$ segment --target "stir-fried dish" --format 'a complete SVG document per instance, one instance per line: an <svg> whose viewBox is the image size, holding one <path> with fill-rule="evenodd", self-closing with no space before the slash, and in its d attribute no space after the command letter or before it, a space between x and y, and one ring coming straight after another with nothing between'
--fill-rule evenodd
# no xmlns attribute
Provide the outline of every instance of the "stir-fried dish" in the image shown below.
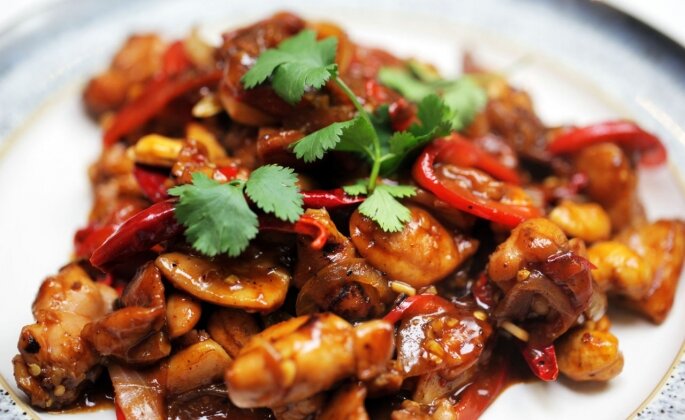
<svg viewBox="0 0 685 420"><path fill-rule="evenodd" d="M62 410L76 405L95 387L110 384L118 419L197 418L356 419L470 419L478 417L507 385L518 380L610 381L622 372L624 358L607 314L607 305L621 305L659 325L670 312L685 253L685 223L680 220L647 221L636 190L638 166L663 164L667 153L658 139L632 122L621 120L582 126L547 127L536 115L530 96L466 55L460 78L443 78L432 65L356 44L337 26L282 13L224 34L222 45L213 48L194 32L182 40L167 43L154 33L131 36L116 54L108 69L89 80L83 95L86 111L104 127L102 154L89 171L95 201L86 226L75 234L73 260L43 282L32 307L35 323L22 328L13 367L17 384L37 409Z"/></svg>

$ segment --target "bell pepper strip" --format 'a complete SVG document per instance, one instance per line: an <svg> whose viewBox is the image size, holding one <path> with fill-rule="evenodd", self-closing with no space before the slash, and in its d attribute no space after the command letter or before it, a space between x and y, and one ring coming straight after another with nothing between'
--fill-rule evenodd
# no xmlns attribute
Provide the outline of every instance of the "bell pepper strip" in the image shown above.
<svg viewBox="0 0 685 420"><path fill-rule="evenodd" d="M204 86L215 84L222 78L222 70L215 70L210 72L198 74L180 75L176 77L161 77L150 82L138 98L125 106L116 114L112 123L105 132L103 141L106 148L111 146L124 136L146 123L168 104L173 100L188 92Z"/></svg>
<svg viewBox="0 0 685 420"><path fill-rule="evenodd" d="M321 223L315 219L306 215L301 216L299 220L293 223L282 221L271 216L261 215L259 218L259 230L270 230L289 233L293 233L310 237L311 241L310 247L314 250L319 250L324 247L330 235L329 230Z"/></svg>
<svg viewBox="0 0 685 420"><path fill-rule="evenodd" d="M548 151L554 155L573 153L591 145L604 142L613 142L626 148L640 153L640 163L646 166L655 166L663 164L667 159L667 152L664 146L656 136L644 130L633 122L618 120L605 122L563 131L549 142Z"/></svg>
<svg viewBox="0 0 685 420"><path fill-rule="evenodd" d="M168 189L165 183L169 179L169 175L157 170L152 169L138 164L134 166L133 174L142 192L150 201L155 202L163 201L168 198Z"/></svg>
<svg viewBox="0 0 685 420"><path fill-rule="evenodd" d="M502 357L492 361L485 366L485 370L476 374L475 380L462 391L457 397L458 401L453 407L457 420L476 420L506 388L509 376L509 371L506 362Z"/></svg>
<svg viewBox="0 0 685 420"><path fill-rule="evenodd" d="M554 345L541 346L525 345L521 342L522 355L535 376L544 381L554 381L558 378L559 370Z"/></svg>
<svg viewBox="0 0 685 420"><path fill-rule="evenodd" d="M134 215L123 223L103 244L94 251L90 259L91 264L106 271L108 265L123 258L149 249L159 243L173 238L183 231L182 225L177 222L174 216L174 200L167 200L156 203Z"/></svg>
<svg viewBox="0 0 685 420"><path fill-rule="evenodd" d="M484 171L500 181L506 182L517 185L521 184L520 178L517 172L513 169L504 165L493 156L470 141L467 140L455 133L448 137L436 140L433 144L438 151L440 157L440 161L463 167L473 167Z"/></svg>
<svg viewBox="0 0 685 420"><path fill-rule="evenodd" d="M328 209L349 206L361 203L366 199L362 196L353 196L346 194L342 188L338 188L331 190L312 190L302 192L303 203L305 208L324 208Z"/></svg>
<svg viewBox="0 0 685 420"><path fill-rule="evenodd" d="M539 215L539 211L536 207L513 205L507 204L477 196L465 188L451 189L445 186L436 175L434 168L436 161L441 160L444 154L449 153L453 159L457 153L451 150L448 143L441 141L436 141L425 148L413 166L412 176L418 184L452 207L465 212L503 225L510 228L514 228L521 222Z"/></svg>
<svg viewBox="0 0 685 420"><path fill-rule="evenodd" d="M396 324L399 320L412 317L417 315L435 313L439 311L447 312L453 309L454 305L450 302L439 296L431 294L418 294L407 298L393 308L389 313L384 316L384 320L392 324Z"/></svg>

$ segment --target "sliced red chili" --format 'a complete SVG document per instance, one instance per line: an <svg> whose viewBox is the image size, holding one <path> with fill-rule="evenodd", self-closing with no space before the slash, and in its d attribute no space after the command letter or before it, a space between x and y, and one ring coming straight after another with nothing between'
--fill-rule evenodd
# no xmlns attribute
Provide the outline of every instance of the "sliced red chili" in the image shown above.
<svg viewBox="0 0 685 420"><path fill-rule="evenodd" d="M434 167L436 161L442 161L443 156L447 155L455 159L457 152L450 149L449 141L437 141L426 147L415 163L413 169L413 176L416 182L423 188L431 192L449 205L457 209L511 228L528 219L539 216L539 209L533 206L527 206L506 204L478 196L466 188L456 188L452 189L445 186L437 176ZM459 149L458 143L455 148Z"/></svg>
<svg viewBox="0 0 685 420"><path fill-rule="evenodd" d="M221 79L222 73L219 69L208 73L179 75L178 77L161 77L150 82L138 98L125 106L117 113L111 125L104 134L104 146L108 147L115 143L122 137L140 127L152 118L170 102L188 92L201 87L214 84Z"/></svg>
<svg viewBox="0 0 685 420"><path fill-rule="evenodd" d="M438 311L449 311L454 309L454 305L450 302L439 296L431 294L421 294L408 297L392 309L389 313L385 315L384 320L393 324L397 323L400 319L410 318L417 315L434 313Z"/></svg>
<svg viewBox="0 0 685 420"><path fill-rule="evenodd" d="M330 190L313 190L302 192L304 207L309 208L325 208L330 209L358 204L364 201L365 197L361 196L353 196L346 194L342 188Z"/></svg>
<svg viewBox="0 0 685 420"><path fill-rule="evenodd" d="M632 121L618 121L604 122L583 127L573 128L562 132L552 140L548 146L549 152L556 155L576 152L590 145L605 142L613 142L634 151L640 152L640 162L645 165L652 166L663 164L667 159L667 152L664 146L656 136L644 130Z"/></svg>
<svg viewBox="0 0 685 420"><path fill-rule="evenodd" d="M311 238L311 242L310 247L315 250L319 250L323 248L327 241L330 235L329 230L325 226L315 219L306 215L301 216L297 222L293 223L282 221L271 216L263 215L259 217L259 230L272 230L308 236Z"/></svg>
<svg viewBox="0 0 685 420"><path fill-rule="evenodd" d="M485 366L485 370L478 372L473 382L464 389L457 397L458 401L454 406L457 420L477 420L480 416L505 389L509 375L507 364L503 358L499 357L492 360Z"/></svg>
<svg viewBox="0 0 685 420"><path fill-rule="evenodd" d="M117 402L115 402L115 410L116 420L126 420L126 417L123 411Z"/></svg>
<svg viewBox="0 0 685 420"><path fill-rule="evenodd" d="M178 74L192 67L192 62L188 56L185 49L184 42L181 40L177 40L168 46L162 57L162 74L168 76Z"/></svg>
<svg viewBox="0 0 685 420"><path fill-rule="evenodd" d="M166 173L159 170L140 165L135 165L134 167L133 174L144 195L152 202L158 202L168 198L168 189L165 182L169 179L168 170Z"/></svg>
<svg viewBox="0 0 685 420"><path fill-rule="evenodd" d="M479 306L486 310L494 309L496 303L495 300L495 287L487 278L485 274L483 274L475 281L473 283L471 287L471 293Z"/></svg>
<svg viewBox="0 0 685 420"><path fill-rule="evenodd" d="M533 373L540 379L544 381L554 381L557 379L559 371L554 345L552 344L542 347L543 346L538 347L529 344L529 345L522 346L522 355Z"/></svg>
<svg viewBox="0 0 685 420"><path fill-rule="evenodd" d="M446 138L436 140L433 144L438 150L440 162L448 163L463 167L473 167L484 171L491 175L495 178L502 181L517 185L521 183L518 173L513 169L504 165L496 158L473 143L455 133Z"/></svg>

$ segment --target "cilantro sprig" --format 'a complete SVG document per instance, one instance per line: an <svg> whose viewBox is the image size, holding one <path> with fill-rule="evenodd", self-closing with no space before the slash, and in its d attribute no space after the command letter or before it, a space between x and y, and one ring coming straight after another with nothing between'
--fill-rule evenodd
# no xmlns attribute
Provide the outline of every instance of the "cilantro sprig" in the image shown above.
<svg viewBox="0 0 685 420"><path fill-rule="evenodd" d="M447 135L450 131L462 128L475 106L471 105L472 100L460 98L466 88L448 87L439 91L431 83L413 77L410 73L388 70L396 79L388 86L397 89L411 100L417 101L418 122L403 132L392 132L387 107L380 107L372 114L363 107L354 93L340 77L335 60L337 41L334 37L317 41L315 31L305 30L261 54L253 66L242 79L245 88L250 89L268 81L278 95L291 104L299 103L307 89L321 89L326 83L335 83L357 109L357 114L352 120L337 122L309 134L294 144L293 150L297 158L310 162L320 159L331 150L358 153L367 159L371 166L369 176L364 182L346 188L347 194L368 196L358 210L376 222L385 231L392 232L399 231L410 218L410 212L398 199L414 196L416 192L413 186L389 185L378 182L380 176L391 176L419 148L437 137ZM464 102L470 109L462 109ZM445 94L441 99L438 94Z"/></svg>
<svg viewBox="0 0 685 420"><path fill-rule="evenodd" d="M175 207L175 215L178 221L186 227L185 236L195 249L208 256L214 256L225 253L233 257L240 255L258 233L258 216L250 207L245 196L246 194L255 205L266 213L272 213L279 219L290 222L296 222L303 213L303 199L296 184L297 178L292 169L274 165L265 165L253 171L247 181L241 180L234 180L227 183L220 183L199 172L192 174L192 184L177 186L169 190L170 195L180 197Z"/></svg>
<svg viewBox="0 0 685 420"><path fill-rule="evenodd" d="M438 78L428 67L416 61L410 61L406 67L382 67L378 76L381 83L399 92L408 99L418 103L430 95L439 95L450 111L453 130L460 131L467 127L474 117L485 105L487 101L487 94L476 82L473 77L466 75L454 80L446 80Z"/></svg>

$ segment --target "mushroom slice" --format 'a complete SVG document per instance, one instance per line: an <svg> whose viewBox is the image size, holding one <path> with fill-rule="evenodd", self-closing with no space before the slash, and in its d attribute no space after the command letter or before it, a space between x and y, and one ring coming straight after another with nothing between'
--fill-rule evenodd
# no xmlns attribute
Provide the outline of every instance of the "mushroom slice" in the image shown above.
<svg viewBox="0 0 685 420"><path fill-rule="evenodd" d="M249 311L269 312L279 308L285 299L290 281L290 276L285 269L279 266L275 259L263 254L237 259L210 259L178 253L169 253L158 256L156 263L167 279L176 287L201 300L222 306L243 309Z"/></svg>
<svg viewBox="0 0 685 420"><path fill-rule="evenodd" d="M231 359L224 349L216 342L210 339L208 339L190 346L174 354L169 360L167 375L167 390L172 394L179 394L185 392L204 386L221 382L227 369Z"/></svg>

